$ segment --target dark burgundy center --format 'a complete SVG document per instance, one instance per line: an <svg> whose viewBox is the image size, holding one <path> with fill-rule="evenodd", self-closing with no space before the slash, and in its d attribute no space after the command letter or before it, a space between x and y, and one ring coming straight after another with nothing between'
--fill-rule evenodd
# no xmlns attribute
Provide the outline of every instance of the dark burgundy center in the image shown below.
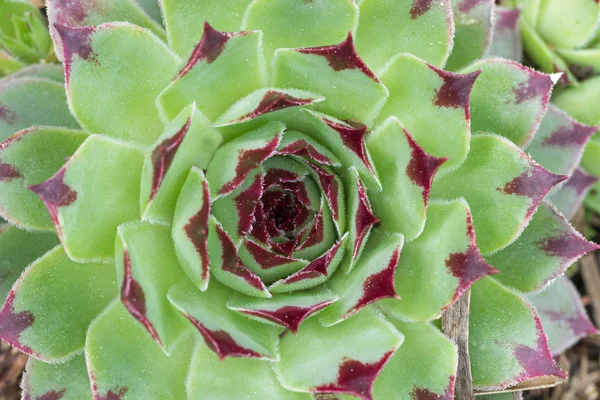
<svg viewBox="0 0 600 400"><path fill-rule="evenodd" d="M263 198L263 203L267 220L271 222L278 231L284 234L289 234L294 232L297 228L298 218L305 207L301 204L295 195L289 191L268 191Z"/></svg>

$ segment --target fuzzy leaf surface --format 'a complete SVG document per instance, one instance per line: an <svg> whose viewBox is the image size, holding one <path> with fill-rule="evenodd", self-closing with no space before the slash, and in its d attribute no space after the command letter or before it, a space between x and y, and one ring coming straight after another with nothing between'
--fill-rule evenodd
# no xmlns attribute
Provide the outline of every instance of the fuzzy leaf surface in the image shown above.
<svg viewBox="0 0 600 400"><path fill-rule="evenodd" d="M66 400L92 400L92 395L91 388L84 356L78 355L70 360L60 364L50 364L39 361L33 358L28 359L22 382L23 393L22 398L26 400L34 399L39 400L51 400L55 399Z"/></svg>

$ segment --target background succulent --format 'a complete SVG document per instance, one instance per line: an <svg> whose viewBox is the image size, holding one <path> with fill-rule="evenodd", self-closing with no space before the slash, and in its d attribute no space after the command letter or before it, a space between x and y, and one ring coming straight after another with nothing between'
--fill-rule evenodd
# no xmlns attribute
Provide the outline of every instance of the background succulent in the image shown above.
<svg viewBox="0 0 600 400"><path fill-rule="evenodd" d="M480 390L500 390L519 383L556 382L565 376L551 356L582 336L595 332L568 282L558 278L573 261L597 246L585 241L544 197L575 170L586 142L595 131L554 110L545 115L554 82L550 76L500 58L472 62L488 51L494 2L402 0L296 0L162 1L163 30L154 4L53 0L47 4L55 45L64 64L69 115L62 91L47 90L50 97L30 114L30 102L48 87L61 87L54 75L34 69L0 82L0 127L5 139L0 148L0 214L8 221L0 236L5 303L0 314L0 337L31 356L24 382L24 397L74 399L310 398L310 393L333 392L365 399L453 398L457 370L456 346L436 328L435 320L472 286L469 345L474 386ZM469 36L468 16L483 23ZM439 69L447 63L459 74Z"/></svg>

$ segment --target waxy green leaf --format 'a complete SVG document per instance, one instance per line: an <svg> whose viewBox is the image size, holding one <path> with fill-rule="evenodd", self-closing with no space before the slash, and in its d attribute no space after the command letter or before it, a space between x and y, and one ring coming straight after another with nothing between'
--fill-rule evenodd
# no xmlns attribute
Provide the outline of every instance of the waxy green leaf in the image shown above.
<svg viewBox="0 0 600 400"><path fill-rule="evenodd" d="M83 354L79 355L72 359L61 364L48 364L37 360L33 358L28 359L22 382L23 396L24 399L36 399L85 400L91 400L92 396L91 387Z"/></svg>

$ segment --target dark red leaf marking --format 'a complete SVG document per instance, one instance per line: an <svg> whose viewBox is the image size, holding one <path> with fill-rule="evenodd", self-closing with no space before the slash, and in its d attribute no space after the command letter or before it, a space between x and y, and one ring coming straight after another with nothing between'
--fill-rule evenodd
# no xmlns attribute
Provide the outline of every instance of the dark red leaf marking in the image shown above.
<svg viewBox="0 0 600 400"><path fill-rule="evenodd" d="M518 345L512 350L515 357L524 371L517 377L517 382L521 382L530 379L543 376L555 376L561 378L567 378L564 373L555 363L548 347L546 338L544 334L542 325L538 315L534 313L534 316L538 333L537 342L535 348L523 345Z"/></svg>
<svg viewBox="0 0 600 400"><path fill-rule="evenodd" d="M575 231L571 230L570 232L562 234L559 236L547 238L536 243L539 248L549 256L562 258L565 261L575 260L587 253L593 251L600 249L600 246L586 240Z"/></svg>
<svg viewBox="0 0 600 400"><path fill-rule="evenodd" d="M118 387L120 388L111 389L104 395L103 396L99 395L96 394L95 400L121 400L128 390L128 388L126 387Z"/></svg>
<svg viewBox="0 0 600 400"><path fill-rule="evenodd" d="M426 388L420 388L415 385L411 393L411 400L450 400L454 399L454 395L455 375L450 376L450 380L449 384L441 395L433 392Z"/></svg>
<svg viewBox="0 0 600 400"><path fill-rule="evenodd" d="M373 303L382 299L391 298L400 299L395 289L395 272L398 265L400 254L400 249L396 249L393 253L388 265L380 271L369 276L363 284L363 295L358 301L344 316L348 316Z"/></svg>
<svg viewBox="0 0 600 400"><path fill-rule="evenodd" d="M219 194L225 195L231 192L241 185L251 171L273 155L280 142L280 137L277 135L263 147L254 149L244 150L240 150L238 156L238 162L235 169L235 176L219 190Z"/></svg>
<svg viewBox="0 0 600 400"><path fill-rule="evenodd" d="M358 206L355 217L356 238L353 251L352 259L355 260L358 255L364 239L372 226L379 222L379 220L373 213L368 201L365 190L360 177L357 177L358 202Z"/></svg>
<svg viewBox="0 0 600 400"><path fill-rule="evenodd" d="M245 247L262 269L266 270L283 265L289 264L293 262L298 261L296 259L275 254L265 249L261 246L251 241L245 241L244 245Z"/></svg>
<svg viewBox="0 0 600 400"><path fill-rule="evenodd" d="M548 75L527 69L528 78L527 81L520 84L514 90L517 105L536 98L541 98L543 104L547 104L553 87L554 85L551 78Z"/></svg>
<svg viewBox="0 0 600 400"><path fill-rule="evenodd" d="M267 231L266 221L265 220L263 206L261 202L258 202L255 209L254 214L254 219L250 233L252 237L259 241L263 243L267 243L271 237Z"/></svg>
<svg viewBox="0 0 600 400"><path fill-rule="evenodd" d="M96 0L53 0L48 2L56 10L54 14L57 23L66 26L76 26L91 25L87 23L89 10L97 9Z"/></svg>
<svg viewBox="0 0 600 400"><path fill-rule="evenodd" d="M93 50L91 40L91 35L95 33L96 27L91 26L81 27L72 27L56 24L54 24L54 27L58 33L62 42L64 59L65 75L67 83L69 82L70 75L73 59L76 54L78 56L83 60L89 61L97 64L97 55Z"/></svg>
<svg viewBox="0 0 600 400"><path fill-rule="evenodd" d="M320 257L314 260L308 265L300 271L285 279L282 283L285 284L289 284L305 280L319 278L323 276L328 276L328 268L339 250L342 242L338 241L324 254Z"/></svg>
<svg viewBox="0 0 600 400"><path fill-rule="evenodd" d="M10 164L4 163L0 160L0 182L8 182L15 179L22 178L22 175L18 169Z"/></svg>
<svg viewBox="0 0 600 400"><path fill-rule="evenodd" d="M372 390L374 382L384 366L393 354L393 350L384 355L381 359L373 363L363 363L359 361L347 358L344 358L339 367L337 381L338 382L315 387L312 392L319 393L328 393L326 392L348 394L358 396L362 400L373 400Z"/></svg>
<svg viewBox="0 0 600 400"><path fill-rule="evenodd" d="M265 176L263 185L265 189L267 189L275 185L280 185L286 182L294 182L299 180L300 176L290 171L282 169L273 168L268 170Z"/></svg>
<svg viewBox="0 0 600 400"><path fill-rule="evenodd" d="M409 178L414 184L423 188L422 194L425 204L427 204L430 191L434 176L439 168L448 158L437 158L426 153L406 130L404 130L410 147L411 147L411 158L406 169L406 173Z"/></svg>
<svg viewBox="0 0 600 400"><path fill-rule="evenodd" d="M182 128L174 135L165 139L153 149L151 157L153 168L153 173L152 188L150 196L150 201L154 198L158 191L170 167L175 156L189 129L191 122L191 116Z"/></svg>
<svg viewBox="0 0 600 400"><path fill-rule="evenodd" d="M416 19L423 15L428 11L429 11L431 6L432 0L413 0L412 6L410 11L411 19L415 20Z"/></svg>
<svg viewBox="0 0 600 400"><path fill-rule="evenodd" d="M367 133L367 126L361 123L352 121L343 121L346 123L339 123L323 118L322 120L331 128L337 132L345 146L357 155L359 159L363 162L370 172L373 173L373 168L368 158L364 140L365 136Z"/></svg>
<svg viewBox="0 0 600 400"><path fill-rule="evenodd" d="M263 177L262 172L256 175L254 180L247 189L241 192L234 200L238 215L238 233L241 235L246 235L252 228L253 223L255 219L255 214L258 203L263 193Z"/></svg>
<svg viewBox="0 0 600 400"><path fill-rule="evenodd" d="M280 234L290 233L296 230L296 220L302 215L300 211L304 208L296 196L287 191L281 191L276 190L269 191L262 197L262 201L264 209L264 213L267 223L267 230L271 237L276 237Z"/></svg>
<svg viewBox="0 0 600 400"><path fill-rule="evenodd" d="M307 158L314 161L327 165L332 165L333 163L328 157L322 154L313 146L304 140L298 140L289 144L279 151L280 154L289 155L294 155Z"/></svg>
<svg viewBox="0 0 600 400"><path fill-rule="evenodd" d="M458 74L442 70L428 63L428 67L434 71L443 81L442 85L436 92L433 104L442 108L460 108L464 109L467 120L470 118L470 97L474 83L482 71L481 70L466 74Z"/></svg>
<svg viewBox="0 0 600 400"><path fill-rule="evenodd" d="M222 249L222 270L228 272L241 278L253 287L261 291L265 291L266 289L261 279L242 264L238 257L236 248L235 248L234 244L225 231L219 226L217 226L217 234L221 243Z"/></svg>
<svg viewBox="0 0 600 400"><path fill-rule="evenodd" d="M281 243L277 243L270 241L269 245L273 249L278 252L289 256L294 250L296 247L298 242L298 238L295 238L288 241Z"/></svg>
<svg viewBox="0 0 600 400"><path fill-rule="evenodd" d="M201 323L190 315L185 315L199 331L202 335L207 346L217 354L220 360L224 360L227 356L234 356L252 358L263 358L260 354L250 349L245 348L241 346L232 338L230 334L223 330L211 330L207 328Z"/></svg>
<svg viewBox="0 0 600 400"><path fill-rule="evenodd" d="M321 310L334 302L332 301L326 301L308 307L286 306L276 310L262 310L240 309L239 311L247 314L266 319L283 326L295 333L297 333L300 324L311 315Z"/></svg>
<svg viewBox="0 0 600 400"><path fill-rule="evenodd" d="M64 395L66 391L66 389L62 389L60 390L55 390L49 391L45 393L40 396L36 396L35 400L60 400ZM24 400L31 400L31 396L28 392L24 397Z"/></svg>
<svg viewBox="0 0 600 400"><path fill-rule="evenodd" d="M132 316L140 322L158 344L162 346L162 344L157 332L152 324L148 319L146 315L145 295L142 287L133 277L132 273L130 256L126 249L124 252L124 276L120 294L121 300L126 309L130 312Z"/></svg>
<svg viewBox="0 0 600 400"><path fill-rule="evenodd" d="M17 118L17 114L12 110L7 107L7 106L0 104L0 121L3 121L9 124L12 124L16 122Z"/></svg>
<svg viewBox="0 0 600 400"><path fill-rule="evenodd" d="M321 188L327 199L332 211L332 215L335 221L339 221L339 207L338 200L339 186L334 174L329 173L328 171L321 167L311 163L307 164L317 173L320 182Z"/></svg>
<svg viewBox="0 0 600 400"><path fill-rule="evenodd" d="M486 275L495 274L499 272L485 261L477 247L471 212L467 212L467 238L470 242L466 250L460 253L453 253L445 260L445 264L451 274L455 277L459 279L458 285L448 307L463 294L462 293L478 280Z"/></svg>
<svg viewBox="0 0 600 400"><path fill-rule="evenodd" d="M199 44L194 49L187 63L179 73L176 79L179 79L189 72L198 62L205 62L209 65L216 60L221 54L230 38L237 36L242 36L247 34L247 32L239 32L229 33L217 31L205 20L203 35Z"/></svg>
<svg viewBox="0 0 600 400"><path fill-rule="evenodd" d="M323 214L321 209L314 217L314 223L306 239L297 249L298 250L306 249L322 242L324 238Z"/></svg>
<svg viewBox="0 0 600 400"><path fill-rule="evenodd" d="M504 188L498 188L498 190L506 194L528 197L532 200L525 218L529 218L536 210L540 202L552 187L568 178L568 176L554 174L546 170L538 164L531 164L531 167L505 185Z"/></svg>
<svg viewBox="0 0 600 400"><path fill-rule="evenodd" d="M599 178L592 175L586 173L579 168L576 168L570 178L564 183L564 188L570 188L574 190L577 194L581 196L585 194L594 184L598 182Z"/></svg>
<svg viewBox="0 0 600 400"><path fill-rule="evenodd" d="M206 281L209 277L210 264L207 241L208 235L208 228L210 213L210 190L207 182L203 180L203 203L201 208L198 213L194 215L184 227L186 234L194 246L201 259L202 276L202 280Z"/></svg>
<svg viewBox="0 0 600 400"><path fill-rule="evenodd" d="M359 69L366 75L378 83L379 81L375 74L371 71L358 55L354 46L352 34L353 33L349 32L347 39L338 45L298 49L297 51L306 54L312 54L322 56L326 58L331 68L335 71L340 71L350 69Z"/></svg>
<svg viewBox="0 0 600 400"><path fill-rule="evenodd" d="M30 190L37 194L39 198L43 201L60 236L61 234L60 225L58 219L58 209L61 207L65 207L69 206L75 202L77 198L77 193L64 183L65 166L63 167L52 177L40 184L28 186Z"/></svg>
<svg viewBox="0 0 600 400"><path fill-rule="evenodd" d="M1 339L16 347L23 352L31 355L35 354L31 348L20 343L20 337L21 333L33 325L35 318L31 312L27 311L16 312L14 306L14 301L16 294L14 290L11 290L4 305L0 314L0 339Z"/></svg>
<svg viewBox="0 0 600 400"><path fill-rule="evenodd" d="M458 9L459 7L459 11L463 13L467 13L480 4L487 0L462 0L459 4Z"/></svg>
<svg viewBox="0 0 600 400"><path fill-rule="evenodd" d="M272 90L268 90L256 108L252 111L236 120L236 122L241 122L256 118L262 115L292 107L313 104L313 99L303 99L295 97L289 94Z"/></svg>
<svg viewBox="0 0 600 400"><path fill-rule="evenodd" d="M598 330L583 312L575 316L569 316L564 312L549 310L539 309L540 312L546 315L554 321L562 324L566 324L575 336L582 337L597 334Z"/></svg>
<svg viewBox="0 0 600 400"><path fill-rule="evenodd" d="M579 123L574 122L569 126L564 126L554 132L542 142L543 145L567 147L577 147L584 146L588 140L598 129L598 127L587 126Z"/></svg>
<svg viewBox="0 0 600 400"><path fill-rule="evenodd" d="M496 9L496 21L495 28L500 31L511 31L516 30L520 14L520 9L514 9L502 10Z"/></svg>

